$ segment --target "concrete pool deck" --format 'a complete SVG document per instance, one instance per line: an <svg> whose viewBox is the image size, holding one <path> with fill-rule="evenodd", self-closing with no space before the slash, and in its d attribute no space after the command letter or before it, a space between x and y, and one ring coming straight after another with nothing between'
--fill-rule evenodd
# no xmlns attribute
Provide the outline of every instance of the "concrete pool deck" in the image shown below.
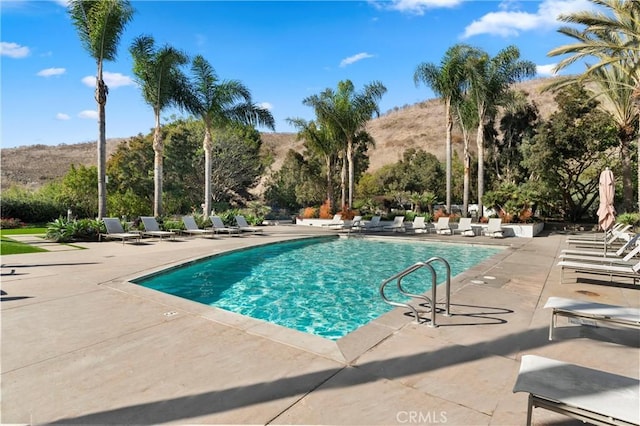
<svg viewBox="0 0 640 426"><path fill-rule="evenodd" d="M293 424L378 425L406 424L515 425L526 423L527 394L512 394L522 354L535 354L635 378L640 376L640 336L637 330L571 325L562 320L553 341L548 340L549 311L542 308L550 295L640 308L640 289L583 281L560 284L560 268L556 266L559 251L566 246L566 234L546 233L533 239L415 235L410 239L504 245L508 249L452 280L451 317L437 316L438 329L416 323L399 308L335 342L232 314L131 284L129 279L187 261L235 248L331 232L313 227L284 226L268 226L264 234L238 237L187 238L122 245L119 241L76 244L86 250L62 246L52 252L4 256L2 260L1 348L1 424ZM566 417L539 409L534 410L534 424L574 424Z"/></svg>

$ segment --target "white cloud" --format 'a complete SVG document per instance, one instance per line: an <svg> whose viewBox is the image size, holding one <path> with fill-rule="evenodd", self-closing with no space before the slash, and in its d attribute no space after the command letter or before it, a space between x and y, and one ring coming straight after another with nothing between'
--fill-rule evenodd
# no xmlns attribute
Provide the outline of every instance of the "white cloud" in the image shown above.
<svg viewBox="0 0 640 426"><path fill-rule="evenodd" d="M536 71L538 75L543 76L554 76L557 74L552 70L555 68L556 64L548 64L544 65L536 65Z"/></svg>
<svg viewBox="0 0 640 426"><path fill-rule="evenodd" d="M419 15L423 15L427 9L444 8L449 8L454 7L462 3L463 0L392 0L390 6L385 2L381 2L377 4L380 7L398 11L411 13Z"/></svg>
<svg viewBox="0 0 640 426"><path fill-rule="evenodd" d="M62 113L57 113L56 115L56 119L59 120L70 120L70 116L68 114Z"/></svg>
<svg viewBox="0 0 640 426"><path fill-rule="evenodd" d="M489 13L474 21L465 28L463 38L468 38L476 35L483 34L497 35L504 37L510 37L519 35L522 31L529 31L540 28L551 28L561 23L557 17L562 14L569 14L574 12L594 9L593 3L588 0L543 0L539 5L536 12L532 13L515 10L517 3L511 2L501 2L500 7L501 11Z"/></svg>
<svg viewBox="0 0 640 426"><path fill-rule="evenodd" d="M81 111L78 115L79 118L88 119L98 119L98 115L97 111L93 110L83 110L85 111Z"/></svg>
<svg viewBox="0 0 640 426"><path fill-rule="evenodd" d="M0 56L8 56L12 58L24 58L30 54L30 50L28 47L19 45L20 44L9 42L0 42Z"/></svg>
<svg viewBox="0 0 640 426"><path fill-rule="evenodd" d="M260 102L262 103L258 103L258 107L263 108L270 111L273 109L273 105L271 103L267 102Z"/></svg>
<svg viewBox="0 0 640 426"><path fill-rule="evenodd" d="M346 66L354 63L361 60L374 57L375 56L365 52L363 52L343 59L340 63L340 67L344 67Z"/></svg>
<svg viewBox="0 0 640 426"><path fill-rule="evenodd" d="M113 73L104 71L103 78L105 82L110 89L119 87L124 86L128 86L135 85L135 82L131 78L120 73ZM80 81L87 86L94 88L96 85L96 76L86 76Z"/></svg>
<svg viewBox="0 0 640 426"><path fill-rule="evenodd" d="M65 74L66 70L65 68L49 68L41 70L36 74L38 75L36 76L47 77Z"/></svg>

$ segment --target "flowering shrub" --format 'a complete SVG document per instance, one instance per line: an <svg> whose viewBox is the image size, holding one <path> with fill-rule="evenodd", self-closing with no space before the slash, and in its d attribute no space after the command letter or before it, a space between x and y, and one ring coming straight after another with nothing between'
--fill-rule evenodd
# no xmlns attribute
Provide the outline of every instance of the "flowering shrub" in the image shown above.
<svg viewBox="0 0 640 426"><path fill-rule="evenodd" d="M317 217L317 209L312 207L308 207L304 208L302 216L304 218L313 218Z"/></svg>
<svg viewBox="0 0 640 426"><path fill-rule="evenodd" d="M13 229L20 228L24 226L24 224L20 219L14 218L0 218L0 229Z"/></svg>
<svg viewBox="0 0 640 426"><path fill-rule="evenodd" d="M333 215L331 211L331 206L329 200L327 199L322 205L319 210L319 217L322 219L328 219L332 218Z"/></svg>

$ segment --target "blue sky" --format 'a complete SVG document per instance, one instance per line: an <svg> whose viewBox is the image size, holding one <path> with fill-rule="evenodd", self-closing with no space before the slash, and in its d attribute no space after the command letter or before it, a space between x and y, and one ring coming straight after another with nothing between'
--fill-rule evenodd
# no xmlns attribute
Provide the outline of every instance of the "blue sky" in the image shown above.
<svg viewBox="0 0 640 426"><path fill-rule="evenodd" d="M508 45L518 45L522 58L537 63L539 77L546 77L558 59L546 56L552 48L568 43L572 40L558 33L557 14L594 8L588 0L493 1L431 0L343 1L266 1L132 1L136 14L123 33L116 62L105 62L105 80L110 88L106 113L107 138L126 137L149 132L154 124L153 111L144 102L134 81L129 47L134 38L143 34L153 36L158 47L168 43L192 56L200 53L212 64L221 79L238 79L250 89L254 102L269 108L276 119L276 132L295 131L286 122L287 118L313 119L313 111L302 104L302 100L327 88L336 88L340 80L351 79L359 91L368 83L378 80L388 88L380 103L381 112L433 98L433 93L424 85L416 86L413 81L414 70L422 62L440 63L445 52L452 44L463 42L483 49L493 55ZM95 141L98 134L94 91L96 63L84 50L68 15L65 1L1 0L0 9L1 144L4 148L38 144L53 145ZM161 114L165 122L180 111L168 110ZM583 65L576 65L562 73L581 72Z"/></svg>

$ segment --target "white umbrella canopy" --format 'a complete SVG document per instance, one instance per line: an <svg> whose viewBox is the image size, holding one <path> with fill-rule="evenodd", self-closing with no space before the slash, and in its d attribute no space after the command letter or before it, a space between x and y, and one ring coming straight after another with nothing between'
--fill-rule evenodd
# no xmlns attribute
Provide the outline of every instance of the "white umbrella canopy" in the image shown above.
<svg viewBox="0 0 640 426"><path fill-rule="evenodd" d="M614 207L615 185L614 177L612 172L608 167L601 172L599 182L599 195L600 199L599 206L597 213L599 220L599 226L603 231L607 231L614 225L616 212Z"/></svg>

